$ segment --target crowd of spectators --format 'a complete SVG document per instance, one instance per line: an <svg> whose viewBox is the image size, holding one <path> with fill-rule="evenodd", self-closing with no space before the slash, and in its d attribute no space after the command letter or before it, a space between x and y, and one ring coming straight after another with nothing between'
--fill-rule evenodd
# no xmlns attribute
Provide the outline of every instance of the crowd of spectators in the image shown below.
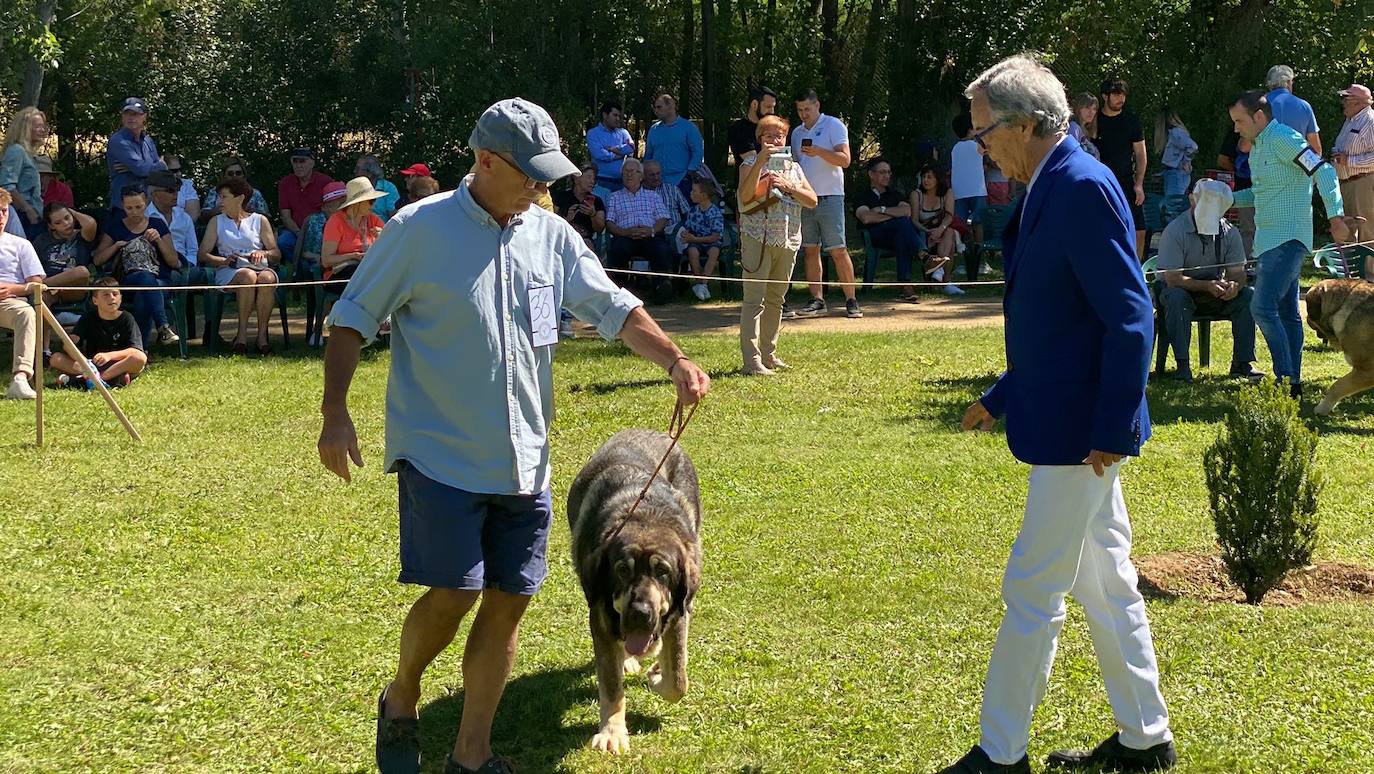
<svg viewBox="0 0 1374 774"><path fill-rule="evenodd" d="M652 274L691 274L690 292L703 302L727 251L738 252L743 276L789 278L800 253L810 297L794 311L774 292L744 293L754 318L745 370L770 371L777 332L767 327L776 306L779 319L827 314L822 281L828 257L850 318L862 318L845 224L851 215L868 244L895 255L902 300L916 303L916 282L942 284L946 294L962 294L958 283L991 271L978 257L987 207L1011 205L1019 189L989 159L967 113L952 122L955 141L944 166L932 160L913 174L878 156L862 161L868 184L846 196L846 171L856 159L845 123L823 112L815 90L803 90L792 102L797 121L778 139L779 94L763 86L751 90L743 115L727 128L731 159L739 174L739 194L730 198L706 164L703 135L667 92L652 100L655 120L639 141L627 130L622 105L607 101L585 136L587 161L567 185L542 196L540 203L566 219L610 269L636 269L648 276L617 273L614 278L665 302L676 293L672 280ZM376 155L359 156L346 183L320 170L312 147L292 149L276 186L275 213L240 156L224 156L215 183L201 189L184 171L182 155L162 153L147 129L149 106L134 96L120 106L120 128L107 139L108 209L78 209L74 193L45 154L50 128L44 113L30 106L17 112L6 127L0 184L6 198L4 229L34 253L36 264L11 240L0 255L0 288L19 288L36 276L48 286L47 302L60 307L94 300L83 290L107 275L122 285L150 288L121 295L137 331L136 349L177 343L161 288L179 282L217 284L236 296L239 324L231 351L247 354L250 317L256 316L255 351L271 354L267 331L283 264L295 268L295 278L333 280L341 288L396 210L442 190L426 163L398 169L399 190ZM1131 206L1140 258L1145 258L1145 186L1148 156L1141 121L1126 105L1130 88L1122 79L1107 79L1097 93L1072 97L1068 135L1113 172ZM1374 223L1374 119L1369 88L1356 84L1340 92L1346 120L1333 146L1332 160L1348 210ZM1193 189L1197 144L1176 112L1166 107L1155 116L1154 147L1165 197L1182 198ZM1320 158L1321 140L1312 106L1293 93L1294 72L1282 64L1268 71L1265 100L1275 122L1292 128ZM1217 163L1237 193L1250 188L1253 140L1237 130L1226 139ZM1255 249L1255 210L1246 208L1216 236L1248 259ZM1232 270L1215 277L1171 274L1165 299L1187 306L1180 294L1233 281ZM319 295L306 292L308 345L321 346ZM17 290L1 291L0 324L19 333ZM1188 243L1176 230L1163 236L1160 252L1185 268L1197 259L1190 247L1180 259L1173 246ZM1239 288L1226 308L1238 309L1249 288ZM790 263L776 254L796 242ZM1371 227L1364 225L1353 236L1369 240ZM972 247L971 259L955 260Z"/></svg>

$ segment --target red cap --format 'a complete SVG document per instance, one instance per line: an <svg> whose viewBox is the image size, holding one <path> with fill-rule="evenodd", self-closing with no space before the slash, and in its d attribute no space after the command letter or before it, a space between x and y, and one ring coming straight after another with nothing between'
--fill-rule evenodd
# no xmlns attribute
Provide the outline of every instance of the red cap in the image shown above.
<svg viewBox="0 0 1374 774"><path fill-rule="evenodd" d="M427 165L420 163L416 163L405 169L401 170L401 174L409 176L416 175L427 177L433 177Z"/></svg>
<svg viewBox="0 0 1374 774"><path fill-rule="evenodd" d="M343 182L333 181L325 186L322 193L322 201L330 201L336 199L341 199L346 197L346 186Z"/></svg>

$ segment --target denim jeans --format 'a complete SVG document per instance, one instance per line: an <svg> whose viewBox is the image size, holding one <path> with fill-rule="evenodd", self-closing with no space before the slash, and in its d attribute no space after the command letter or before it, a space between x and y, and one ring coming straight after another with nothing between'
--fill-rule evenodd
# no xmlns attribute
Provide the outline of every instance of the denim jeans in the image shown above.
<svg viewBox="0 0 1374 774"><path fill-rule="evenodd" d="M869 236L875 248L892 251L896 255L897 265L897 278L899 282L905 282L910 280L913 261L921 251L926 248L924 233L918 231L910 219L903 216L869 226Z"/></svg>
<svg viewBox="0 0 1374 774"><path fill-rule="evenodd" d="M1258 266L1251 308L1252 315L1268 346L1276 378L1285 378L1291 383L1300 383L1304 330L1299 308L1299 274L1308 249L1298 240L1289 240L1261 254L1258 258Z"/></svg>
<svg viewBox="0 0 1374 774"><path fill-rule="evenodd" d="M1181 169L1165 168L1161 174L1163 181L1163 196L1185 195L1191 178L1190 172Z"/></svg>
<svg viewBox="0 0 1374 774"><path fill-rule="evenodd" d="M132 312L140 331L145 349L152 346L151 335L154 331L168 324L165 306L164 294L161 290L141 291L129 292L132 299ZM125 275L120 284L128 286L153 287L162 287L163 283L154 274L144 271L135 271Z"/></svg>

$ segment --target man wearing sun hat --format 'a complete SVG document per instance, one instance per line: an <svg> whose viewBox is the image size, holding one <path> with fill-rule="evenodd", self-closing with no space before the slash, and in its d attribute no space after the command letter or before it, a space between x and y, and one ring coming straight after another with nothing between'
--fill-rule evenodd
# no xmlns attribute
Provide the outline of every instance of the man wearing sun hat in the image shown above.
<svg viewBox="0 0 1374 774"><path fill-rule="evenodd" d="M1333 145L1333 161L1338 174L1339 184L1347 215L1365 218L1352 228L1352 242L1365 242L1374 240L1374 110L1371 106L1371 89L1361 84L1353 84L1337 93L1342 100L1345 120ZM1367 260L1365 278L1374 282L1374 257Z"/></svg>
<svg viewBox="0 0 1374 774"><path fill-rule="evenodd" d="M145 184L148 176L161 162L156 144L146 131L148 107L145 101L138 97L128 97L121 107L121 128L108 138L106 160L110 177L109 202L112 210L118 218L123 216L120 193L126 186Z"/></svg>
<svg viewBox="0 0 1374 774"><path fill-rule="evenodd" d="M70 209L75 207L73 190L61 180L50 157L41 155L35 157L35 165L39 173L41 186L43 204L46 205L54 202L62 204Z"/></svg>
<svg viewBox="0 0 1374 774"><path fill-rule="evenodd" d="M419 771L418 709L422 671L453 639L465 614L481 601L464 650L464 712L457 739L444 771L504 774L512 769L490 749L491 722L513 664L520 618L547 574L546 549L551 520L549 425L553 418L552 366L561 307L665 370L683 403L693 404L709 390L709 377L673 344L634 297L608 280L596 256L566 220L532 205L552 182L578 171L561 151L557 129L547 111L519 97L492 104L481 116L468 141L476 156L474 170L454 191L431 196L400 211L385 229L331 311L319 448L322 464L346 480L362 460L346 397L364 340L372 342L383 318L392 315L392 357L388 383L385 470L399 474L401 582L429 587L411 609L402 628L398 669L378 700L376 759L382 773Z"/></svg>

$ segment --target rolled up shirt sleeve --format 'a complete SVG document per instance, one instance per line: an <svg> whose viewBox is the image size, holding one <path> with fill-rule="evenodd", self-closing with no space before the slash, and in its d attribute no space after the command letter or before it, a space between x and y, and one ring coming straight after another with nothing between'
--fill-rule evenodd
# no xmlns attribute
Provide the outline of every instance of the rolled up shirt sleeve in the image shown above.
<svg viewBox="0 0 1374 774"><path fill-rule="evenodd" d="M408 256L414 255L423 246L407 243L416 241L406 233L405 222L393 220L382 232L378 239L367 251L366 257L349 280L341 297L334 305L325 323L326 327L342 327L356 330L369 344L375 341L381 322L407 302L415 281Z"/></svg>
<svg viewBox="0 0 1374 774"><path fill-rule="evenodd" d="M606 274L595 254L578 238L563 240L564 282L562 306L580 320L596 326L598 334L609 342L618 337L629 314L644 304L630 292L615 285Z"/></svg>

